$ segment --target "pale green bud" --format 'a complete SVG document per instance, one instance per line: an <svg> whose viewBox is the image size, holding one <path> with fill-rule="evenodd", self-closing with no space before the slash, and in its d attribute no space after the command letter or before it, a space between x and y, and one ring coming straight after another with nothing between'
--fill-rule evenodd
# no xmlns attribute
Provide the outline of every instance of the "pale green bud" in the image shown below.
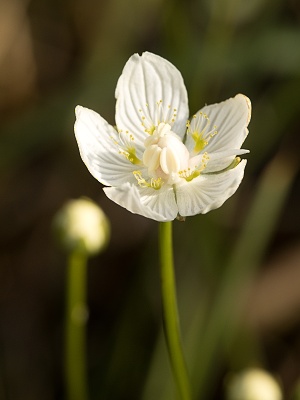
<svg viewBox="0 0 300 400"><path fill-rule="evenodd" d="M265 371L261 369L252 368L254 369L248 369L244 371L233 376L228 380L227 387L227 400L282 400L282 393L279 385L272 375Z"/></svg>
<svg viewBox="0 0 300 400"><path fill-rule="evenodd" d="M89 199L85 198L80 198L80 199L68 201L56 215L54 219L54 228L60 243L65 250L69 251L80 250L85 252L89 255L93 255L102 251L108 243L110 235L110 225L107 217L99 206Z"/></svg>

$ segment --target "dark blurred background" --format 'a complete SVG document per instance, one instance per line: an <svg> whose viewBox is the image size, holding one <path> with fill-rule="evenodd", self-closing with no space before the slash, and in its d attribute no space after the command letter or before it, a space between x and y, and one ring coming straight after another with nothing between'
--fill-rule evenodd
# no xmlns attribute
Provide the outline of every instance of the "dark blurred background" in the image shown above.
<svg viewBox="0 0 300 400"><path fill-rule="evenodd" d="M190 218L184 223L174 221L175 259L183 337L197 399L223 399L228 374L250 366L259 366L272 372L282 385L286 398L293 398L300 374L300 181L299 177L300 113L300 3L296 0L148 0L74 1L0 0L0 208L1 212L0 293L0 400L45 400L64 399L63 362L64 297L67 257L56 246L51 230L52 218L65 201L84 195L90 197L101 206L111 220L112 239L105 253L90 260L88 286L90 313L88 328L88 368L91 399L145 400L174 399L173 385L162 337L159 271L157 248L157 223L131 214L106 199L98 182L91 177L80 158L73 132L74 107L79 104L92 108L114 125L115 85L126 61L135 52L152 51L171 61L182 73L188 90L191 114L206 104L222 101L240 92L252 99L253 113L249 136L243 147L250 149L245 177L239 190L220 210Z"/></svg>

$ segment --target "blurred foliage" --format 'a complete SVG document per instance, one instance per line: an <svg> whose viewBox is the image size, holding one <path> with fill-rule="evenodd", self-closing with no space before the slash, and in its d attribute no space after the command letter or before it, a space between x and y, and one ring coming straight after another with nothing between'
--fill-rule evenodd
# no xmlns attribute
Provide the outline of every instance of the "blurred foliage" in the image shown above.
<svg viewBox="0 0 300 400"><path fill-rule="evenodd" d="M175 395L162 335L157 244L157 224L129 213L107 200L101 190L101 185L91 177L80 159L73 133L74 106L81 104L96 110L113 125L114 121L114 89L125 62L135 52L152 51L171 61L182 73L188 90L191 114L207 104L221 101L240 92L251 98L253 106L253 117L245 147L251 150L244 180L239 190L221 209L174 224L175 257L183 337L197 399L222 399L225 392L223 386L229 372L255 365L268 369L279 378L287 399L291 397L300 377L300 249L299 177L300 51L300 4L295 0L182 0L74 1L0 0L0 172L1 176L0 329L0 398L4 400L45 400L64 399L62 364L62 342L64 318L65 259L53 243L50 227L53 216L66 200L86 195L99 203L111 220L112 240L107 252L92 260L89 267L89 292L88 357L91 400L96 399L174 399Z"/></svg>

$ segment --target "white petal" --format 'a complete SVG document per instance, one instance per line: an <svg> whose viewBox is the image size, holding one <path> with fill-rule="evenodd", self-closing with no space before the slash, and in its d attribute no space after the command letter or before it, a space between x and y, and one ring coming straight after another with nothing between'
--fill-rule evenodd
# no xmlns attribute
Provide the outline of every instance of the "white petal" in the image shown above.
<svg viewBox="0 0 300 400"><path fill-rule="evenodd" d="M133 213L158 221L170 221L176 218L178 210L175 200L175 196L172 187L164 186L159 190L144 188L139 187L133 184L126 183L118 187L105 188L103 189L108 198Z"/></svg>
<svg viewBox="0 0 300 400"><path fill-rule="evenodd" d="M97 113L89 109L77 105L76 110L76 120L74 129L80 152L81 157L92 175L101 183L110 186L115 185L119 185L129 180L135 181L131 171L136 170L136 165L131 164L123 155L119 154L118 149L112 139L116 137L116 130L110 125Z"/></svg>
<svg viewBox="0 0 300 400"><path fill-rule="evenodd" d="M249 150L239 149L230 149L228 150L222 151L209 154L209 159L206 167L203 173L209 173L221 171L226 168L232 163L236 156L238 156L249 153Z"/></svg>
<svg viewBox="0 0 300 400"><path fill-rule="evenodd" d="M190 216L198 214L204 214L221 206L229 197L233 195L239 186L243 177L246 160L242 160L235 168L222 173L209 175L201 175L190 182L187 182L180 186L176 186L176 198L180 216Z"/></svg>
<svg viewBox="0 0 300 400"><path fill-rule="evenodd" d="M209 142L203 151L210 153L232 149L239 149L243 143L248 133L247 127L250 121L251 115L251 102L247 97L241 94L239 94L234 97L220 103L206 106L200 110L202 113L207 115L209 119L209 124L206 130L206 132L217 130L218 133L209 140ZM193 140L189 134L186 145L189 149L193 148L194 144Z"/></svg>
<svg viewBox="0 0 300 400"><path fill-rule="evenodd" d="M148 135L142 125L142 115L147 118L143 121L149 125L158 125L159 122L165 122L158 120L160 114L172 116L175 108L177 116L174 124L170 123L172 126L172 130L183 138L185 132L186 120L188 116L188 105L187 94L183 79L176 67L166 60L161 57L145 51L141 56L135 54L128 60L118 81L115 95L117 100L116 109L116 123L119 129L126 129L136 137L134 138L142 143ZM161 101L160 105L156 104Z"/></svg>

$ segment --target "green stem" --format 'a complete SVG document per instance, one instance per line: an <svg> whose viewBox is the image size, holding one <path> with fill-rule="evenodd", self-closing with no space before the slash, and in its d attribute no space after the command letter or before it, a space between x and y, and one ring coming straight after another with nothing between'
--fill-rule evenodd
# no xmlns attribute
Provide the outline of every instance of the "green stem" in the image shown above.
<svg viewBox="0 0 300 400"><path fill-rule="evenodd" d="M86 369L86 334L85 330L88 311L86 303L87 254L75 250L69 256L68 267L66 305L65 360L65 372L67 400L88 400L88 395Z"/></svg>
<svg viewBox="0 0 300 400"><path fill-rule="evenodd" d="M170 360L175 380L182 400L191 400L191 395L188 374L183 354L180 336L179 322L177 306L175 282L173 257L172 238L172 222L162 222L160 225L160 249L161 271L162 301L163 305L164 323L165 334L169 353Z"/></svg>

